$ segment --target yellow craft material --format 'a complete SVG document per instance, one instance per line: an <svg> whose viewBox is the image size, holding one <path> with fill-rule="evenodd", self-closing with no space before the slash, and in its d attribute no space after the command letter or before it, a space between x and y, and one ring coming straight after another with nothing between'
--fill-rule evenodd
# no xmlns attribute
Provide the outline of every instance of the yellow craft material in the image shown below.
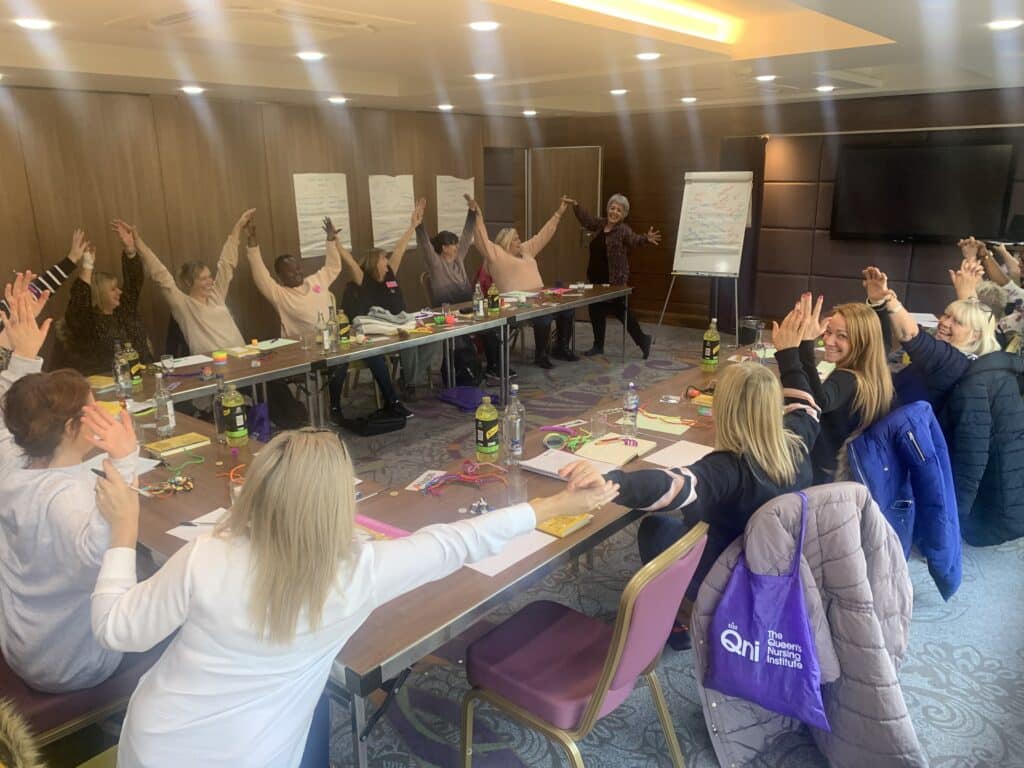
<svg viewBox="0 0 1024 768"><path fill-rule="evenodd" d="M562 515L551 518L544 522L537 525L536 529L559 538L564 538L590 523L593 518L592 514L585 513L577 515Z"/></svg>

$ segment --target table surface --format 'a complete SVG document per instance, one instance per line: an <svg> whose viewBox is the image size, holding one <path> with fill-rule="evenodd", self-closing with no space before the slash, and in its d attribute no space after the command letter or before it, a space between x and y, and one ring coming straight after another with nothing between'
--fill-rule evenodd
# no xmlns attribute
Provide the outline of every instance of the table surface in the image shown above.
<svg viewBox="0 0 1024 768"><path fill-rule="evenodd" d="M612 504L596 512L592 522L575 533L553 542L492 577L468 568L414 590L377 609L346 644L338 659L345 671L345 688L363 697L377 688L380 683L452 639L496 606L581 555L638 518L641 514ZM494 506L553 494L564 488L563 482L519 469L508 489L494 482L478 488L450 484L436 497L399 489L385 489L369 480L359 487L365 494L378 493L358 504L357 512L409 531L434 523L461 520L458 510L482 495ZM159 558L168 556L186 543L165 533L168 529L229 503L228 478L222 477L236 462L226 447L213 444L195 452L206 460L185 470L196 481L196 491L164 499L143 499L139 541ZM642 391L641 405L653 413L697 419L698 424L679 437L660 432L641 431L639 436L657 442L657 450L680 439L712 446L714 434L710 419L697 417L696 409L687 403L676 405L659 402L662 394L680 396L688 385L705 386L713 376L695 367ZM540 431L532 430L527 437L524 456L528 458L545 451ZM212 425L182 416L180 430L212 434ZM621 405L617 397L609 398L578 417L589 420L594 412ZM260 446L254 441L240 451L237 461L247 463ZM143 477L146 483L160 482L170 474L163 467ZM444 467L429 467L459 472L465 459L475 459L474 452ZM641 459L630 463L629 468L651 466Z"/></svg>
<svg viewBox="0 0 1024 768"><path fill-rule="evenodd" d="M238 358L230 356L224 364L205 363L212 368L215 378L207 380L199 378L203 364L180 367L166 378L174 387L170 395L176 403L213 395L216 391L218 376L239 387L301 375L317 370L384 354L393 354L405 349L498 328L511 322L523 321L565 310L578 308L593 303L627 296L633 289L627 286L607 287L599 286L589 290L576 290L560 296L545 294L526 304L507 305L498 313L479 318L469 315L457 315L459 322L454 325L432 325L429 332L416 332L403 337L375 338L360 344L349 342L326 354L317 349L303 349L300 343L280 347L266 353ZM155 379L150 372L143 376L143 385L132 395L136 401L152 398ZM98 398L112 401L117 399L115 392L104 392ZM452 305L454 309L470 306L471 302Z"/></svg>

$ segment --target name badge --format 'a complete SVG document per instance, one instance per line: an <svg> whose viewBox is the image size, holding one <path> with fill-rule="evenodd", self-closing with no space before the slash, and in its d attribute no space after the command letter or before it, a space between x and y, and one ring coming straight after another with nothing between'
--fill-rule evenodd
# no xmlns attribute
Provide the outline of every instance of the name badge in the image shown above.
<svg viewBox="0 0 1024 768"><path fill-rule="evenodd" d="M387 281L385 284L386 287L393 290L394 289L398 288L398 284L397 281L391 280L392 281Z"/></svg>

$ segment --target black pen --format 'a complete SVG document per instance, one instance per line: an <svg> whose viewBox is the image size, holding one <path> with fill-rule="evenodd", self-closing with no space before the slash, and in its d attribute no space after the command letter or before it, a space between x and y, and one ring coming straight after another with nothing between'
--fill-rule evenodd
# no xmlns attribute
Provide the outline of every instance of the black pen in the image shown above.
<svg viewBox="0 0 1024 768"><path fill-rule="evenodd" d="M147 498L151 497L151 494L141 489L134 486L128 486L139 495L143 497ZM102 470L94 468L90 468L92 472L103 479L107 479L106 473Z"/></svg>

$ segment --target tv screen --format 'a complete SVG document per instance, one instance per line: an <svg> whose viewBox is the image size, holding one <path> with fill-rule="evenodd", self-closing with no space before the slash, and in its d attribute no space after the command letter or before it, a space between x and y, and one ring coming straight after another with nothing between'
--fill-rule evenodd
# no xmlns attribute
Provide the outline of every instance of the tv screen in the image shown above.
<svg viewBox="0 0 1024 768"><path fill-rule="evenodd" d="M1009 208L1014 168L1014 150L1012 144L991 145L919 146L844 146L840 148L832 211L831 238L848 238L944 242L970 235L992 239L1001 237Z"/></svg>

